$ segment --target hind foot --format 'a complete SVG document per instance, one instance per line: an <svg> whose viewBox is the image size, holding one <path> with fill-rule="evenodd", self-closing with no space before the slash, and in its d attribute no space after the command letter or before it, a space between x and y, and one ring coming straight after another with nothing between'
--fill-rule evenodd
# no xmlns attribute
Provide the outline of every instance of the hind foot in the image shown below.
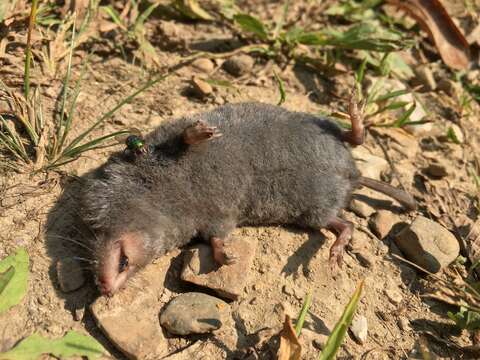
<svg viewBox="0 0 480 360"><path fill-rule="evenodd" d="M215 127L211 127L203 121L198 121L194 124L189 126L184 130L183 135L183 139L186 144L190 145L194 145L217 138L222 136L219 130Z"/></svg>
<svg viewBox="0 0 480 360"><path fill-rule="evenodd" d="M364 105L360 103L360 109L356 99L356 88L355 85L351 93L351 97L349 103L349 115L351 123L351 130L345 131L342 135L342 139L347 142L353 146L357 146L363 144L365 136L363 121L363 115Z"/></svg>
<svg viewBox="0 0 480 360"><path fill-rule="evenodd" d="M330 230L334 231L337 235L337 239L333 244L330 249L329 263L332 270L335 271L337 267L341 268L345 248L349 243L351 239L353 232L353 225L352 223L336 217L328 223L327 226Z"/></svg>
<svg viewBox="0 0 480 360"><path fill-rule="evenodd" d="M219 266L232 264L236 262L238 258L235 256L230 255L226 254L224 246L224 243L222 239L216 237L212 237L210 240L210 245L211 243L213 253L213 257L215 261Z"/></svg>

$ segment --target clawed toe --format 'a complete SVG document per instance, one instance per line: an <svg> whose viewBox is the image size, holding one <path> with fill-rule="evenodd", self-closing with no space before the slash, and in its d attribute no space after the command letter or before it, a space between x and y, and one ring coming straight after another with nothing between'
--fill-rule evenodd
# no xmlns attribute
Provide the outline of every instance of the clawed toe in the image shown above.
<svg viewBox="0 0 480 360"><path fill-rule="evenodd" d="M230 265L234 264L238 261L239 257L235 255L232 255L224 254L225 261L224 265Z"/></svg>
<svg viewBox="0 0 480 360"><path fill-rule="evenodd" d="M186 128L184 132L184 141L186 144L193 145L197 144L217 138L221 137L223 134L219 131L217 127L213 126L208 126L205 122L201 121L197 121L196 123Z"/></svg>
<svg viewBox="0 0 480 360"><path fill-rule="evenodd" d="M224 251L215 251L215 248L214 251L213 256L215 261L219 266L226 265L231 265L237 262L238 258L237 256L231 255L226 254Z"/></svg>
<svg viewBox="0 0 480 360"><path fill-rule="evenodd" d="M343 260L343 249L340 249L336 247L332 246L330 250L329 263L331 271L334 274L338 273L338 270L342 268Z"/></svg>

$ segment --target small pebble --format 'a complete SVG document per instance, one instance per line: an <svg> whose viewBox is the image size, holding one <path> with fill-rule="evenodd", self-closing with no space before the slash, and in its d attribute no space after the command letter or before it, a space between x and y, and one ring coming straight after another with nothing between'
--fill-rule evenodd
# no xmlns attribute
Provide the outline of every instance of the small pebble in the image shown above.
<svg viewBox="0 0 480 360"><path fill-rule="evenodd" d="M372 231L378 238L383 239L389 234L393 226L398 222L398 218L392 212L385 210L378 210L374 215L369 221L369 225Z"/></svg>
<svg viewBox="0 0 480 360"><path fill-rule="evenodd" d="M234 56L230 58L223 63L223 67L226 71L232 75L238 77L250 73L253 67L255 61L251 56L244 54Z"/></svg>
<svg viewBox="0 0 480 360"><path fill-rule="evenodd" d="M328 336L324 334L318 333L309 329L305 328L303 328L301 332L300 339L306 344L312 344L312 345L315 349L319 350L323 349L328 339Z"/></svg>
<svg viewBox="0 0 480 360"><path fill-rule="evenodd" d="M61 290L66 293L72 292L82 287L85 282L85 279L81 265L76 261L69 258L64 258L66 259L59 260L56 265L57 275Z"/></svg>
<svg viewBox="0 0 480 360"><path fill-rule="evenodd" d="M360 316L356 316L353 320L350 326L350 329L355 338L362 344L364 344L367 338L368 334L368 324L367 319L365 316L361 315Z"/></svg>
<svg viewBox="0 0 480 360"><path fill-rule="evenodd" d="M429 64L426 64L415 67L414 70L416 74L417 75L416 80L423 84L426 91L432 91L436 89L437 85L431 69Z"/></svg>
<svg viewBox="0 0 480 360"><path fill-rule="evenodd" d="M224 324L229 313L229 305L223 301L215 297L201 293L190 292L180 295L171 301L160 316L160 324L164 327L172 334L181 335L197 334L208 333L218 329Z"/></svg>
<svg viewBox="0 0 480 360"><path fill-rule="evenodd" d="M214 70L214 66L213 62L209 59L205 58L200 58L193 61L192 66L194 68L200 71L208 74L212 72Z"/></svg>
<svg viewBox="0 0 480 360"><path fill-rule="evenodd" d="M397 324L399 328L403 331L408 331L412 328L410 328L410 324L408 320L404 317L400 317L397 321Z"/></svg>
<svg viewBox="0 0 480 360"><path fill-rule="evenodd" d="M425 170L428 175L435 178L440 178L444 177L448 175L448 172L445 166L441 164L437 163L431 163Z"/></svg>
<svg viewBox="0 0 480 360"><path fill-rule="evenodd" d="M193 77L191 81L191 90L193 95L199 98L204 98L212 94L213 90L212 86L203 80L200 79L196 77Z"/></svg>
<svg viewBox="0 0 480 360"><path fill-rule="evenodd" d="M385 290L385 294L389 300L392 304L397 305L401 303L403 299L403 297L401 293L398 289L392 288Z"/></svg>
<svg viewBox="0 0 480 360"><path fill-rule="evenodd" d="M459 98L462 92L462 89L460 84L459 83L452 80L451 79L443 78L438 83L438 90L439 90L444 92L450 96L457 98Z"/></svg>

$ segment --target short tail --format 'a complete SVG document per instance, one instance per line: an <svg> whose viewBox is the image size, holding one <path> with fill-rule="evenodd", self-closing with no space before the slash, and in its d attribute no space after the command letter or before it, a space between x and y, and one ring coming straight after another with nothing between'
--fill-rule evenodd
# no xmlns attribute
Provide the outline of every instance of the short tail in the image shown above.
<svg viewBox="0 0 480 360"><path fill-rule="evenodd" d="M394 187L384 182L379 181L372 179L364 177L360 177L359 184L365 186L374 190L382 193L398 201L404 207L409 210L416 210L417 206L415 199L408 193L403 190Z"/></svg>

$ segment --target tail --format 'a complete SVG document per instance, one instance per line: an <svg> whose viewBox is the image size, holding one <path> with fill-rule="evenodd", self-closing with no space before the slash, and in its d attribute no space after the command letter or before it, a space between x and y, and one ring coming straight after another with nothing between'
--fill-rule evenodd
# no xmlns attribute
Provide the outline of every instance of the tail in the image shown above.
<svg viewBox="0 0 480 360"><path fill-rule="evenodd" d="M415 199L408 193L403 190L394 187L384 182L379 181L372 179L364 177L359 177L359 184L365 186L374 190L382 193L396 200L403 206L408 210L415 210L417 206Z"/></svg>

